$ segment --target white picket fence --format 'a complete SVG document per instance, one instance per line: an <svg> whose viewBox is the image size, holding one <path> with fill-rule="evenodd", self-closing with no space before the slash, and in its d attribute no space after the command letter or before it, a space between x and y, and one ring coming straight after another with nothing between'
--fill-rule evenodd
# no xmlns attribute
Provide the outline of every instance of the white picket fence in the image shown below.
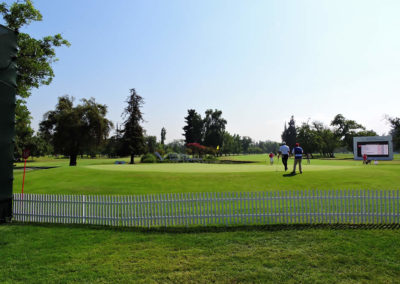
<svg viewBox="0 0 400 284"><path fill-rule="evenodd" d="M13 220L22 222L71 223L135 227L211 225L258 224L327 224L343 223L350 224L400 224L400 195L398 190L305 190L301 191L245 192L217 193L189 193L125 196L82 195L17 194L13 194Z"/></svg>

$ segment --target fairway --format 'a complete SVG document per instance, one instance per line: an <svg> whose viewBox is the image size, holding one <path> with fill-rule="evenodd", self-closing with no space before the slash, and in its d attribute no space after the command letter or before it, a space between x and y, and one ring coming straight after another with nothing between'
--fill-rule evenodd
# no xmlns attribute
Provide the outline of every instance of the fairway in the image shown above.
<svg viewBox="0 0 400 284"><path fill-rule="evenodd" d="M114 171L141 172L163 172L186 173L226 173L249 172L260 172L283 171L282 165L241 164L199 164L197 163L185 164L179 163L181 164L151 164L129 165L94 165L86 166L86 168L97 170ZM307 165L303 165L303 171L316 171L339 170L354 168L352 165ZM288 172L290 172L289 168Z"/></svg>

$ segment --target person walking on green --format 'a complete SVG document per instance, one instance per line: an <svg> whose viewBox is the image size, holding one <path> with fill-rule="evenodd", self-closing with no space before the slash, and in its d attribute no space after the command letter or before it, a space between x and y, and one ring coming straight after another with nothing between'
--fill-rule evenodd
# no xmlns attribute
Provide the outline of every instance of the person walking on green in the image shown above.
<svg viewBox="0 0 400 284"><path fill-rule="evenodd" d="M303 150L300 146L299 143L296 143L294 149L293 147L292 153L294 156L294 165L292 174L294 174L296 173L296 169L297 163L299 166L299 170L302 175L302 168L301 161L302 163Z"/></svg>
<svg viewBox="0 0 400 284"><path fill-rule="evenodd" d="M287 143L283 142L279 149L279 154L282 155L282 162L285 168L285 172L288 169L287 164L288 159L289 155L290 149L286 144ZM278 158L279 160L279 155Z"/></svg>

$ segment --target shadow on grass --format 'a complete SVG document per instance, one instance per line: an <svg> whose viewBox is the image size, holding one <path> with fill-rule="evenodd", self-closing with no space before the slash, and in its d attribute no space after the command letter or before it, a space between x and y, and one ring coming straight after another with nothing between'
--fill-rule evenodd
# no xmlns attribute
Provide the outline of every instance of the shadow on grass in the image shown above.
<svg viewBox="0 0 400 284"><path fill-rule="evenodd" d="M57 168L59 166L55 166L39 167L35 167L27 166L26 169L34 170L38 170L49 169ZM24 169L24 167L22 166L14 166L13 169L15 170Z"/></svg>
<svg viewBox="0 0 400 284"><path fill-rule="evenodd" d="M191 233L207 233L251 231L296 231L321 229L326 230L400 230L400 224L285 224L263 225L245 225L217 226L193 226L185 227L181 226L173 227L155 227L151 228L135 227L120 227L104 226L75 224L57 224L35 223L30 223L14 222L7 225L16 226L24 226L28 225L45 228L71 228L95 230L102 230L122 232L161 233L182 234Z"/></svg>

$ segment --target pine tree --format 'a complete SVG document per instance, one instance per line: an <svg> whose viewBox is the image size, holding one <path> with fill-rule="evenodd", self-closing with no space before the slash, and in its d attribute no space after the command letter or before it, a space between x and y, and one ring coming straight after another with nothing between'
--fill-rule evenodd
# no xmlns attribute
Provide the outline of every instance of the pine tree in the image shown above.
<svg viewBox="0 0 400 284"><path fill-rule="evenodd" d="M161 145L165 145L164 144L166 137L166 129L163 127L161 130Z"/></svg>
<svg viewBox="0 0 400 284"><path fill-rule="evenodd" d="M130 90L130 94L126 101L128 105L124 110L123 117L125 118L124 125L123 135L124 147L127 152L130 156L130 164L134 164L134 156L137 155L142 154L145 148L144 137L144 131L140 123L144 121L141 110L140 109L144 103L143 98L137 94L134 88Z"/></svg>
<svg viewBox="0 0 400 284"><path fill-rule="evenodd" d="M281 136L282 140L283 141L292 149L295 147L296 139L297 132L296 131L294 116L292 115L287 128L286 126L286 122L284 126L284 130Z"/></svg>
<svg viewBox="0 0 400 284"><path fill-rule="evenodd" d="M284 129L281 135L282 142L286 142L287 140L287 131L286 120L284 124Z"/></svg>

